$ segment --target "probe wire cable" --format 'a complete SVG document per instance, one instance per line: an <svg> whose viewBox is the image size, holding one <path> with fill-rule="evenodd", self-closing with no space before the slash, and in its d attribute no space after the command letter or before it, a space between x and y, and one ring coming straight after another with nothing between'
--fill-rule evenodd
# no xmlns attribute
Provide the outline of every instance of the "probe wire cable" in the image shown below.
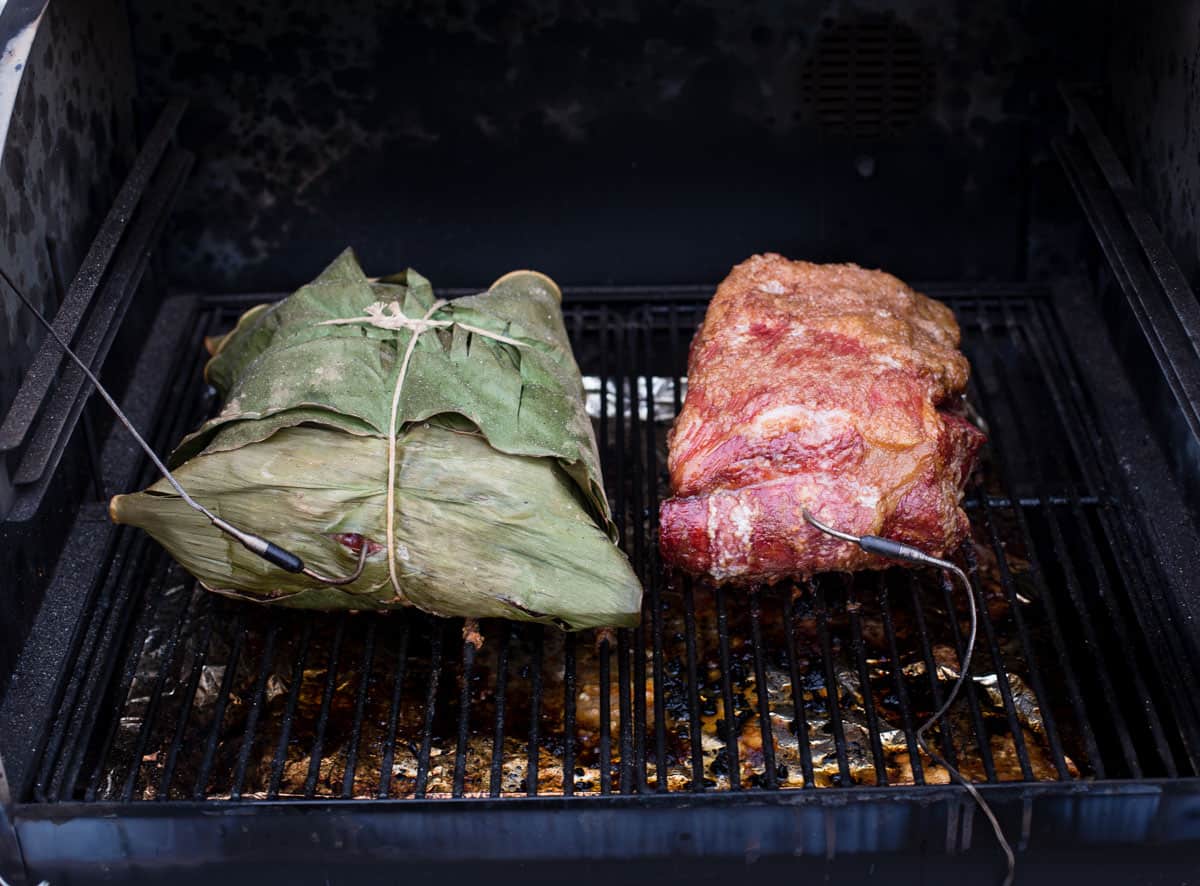
<svg viewBox="0 0 1200 886"><path fill-rule="evenodd" d="M954 781L965 789L985 815L1006 858L1007 871L1001 886L1011 886L1015 872L1015 854L994 812L973 783L962 775L956 767L934 750L927 737L928 731L945 716L957 699L963 687L970 678L970 669L978 632L978 613L970 580L964 571L955 563L932 556L913 546L878 536L855 536L825 524L804 507L802 511L804 519L820 532L845 542L855 544L868 553L891 559L938 568L955 575L962 584L968 605L969 629L966 646L960 662L959 673L948 695L940 706L916 731L917 745L936 763L946 769Z"/></svg>

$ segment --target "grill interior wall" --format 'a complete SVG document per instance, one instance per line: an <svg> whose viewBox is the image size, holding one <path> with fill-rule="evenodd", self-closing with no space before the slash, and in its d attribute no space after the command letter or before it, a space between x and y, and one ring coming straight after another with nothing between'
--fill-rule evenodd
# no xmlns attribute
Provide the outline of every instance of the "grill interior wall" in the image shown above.
<svg viewBox="0 0 1200 886"><path fill-rule="evenodd" d="M641 283L714 279L749 253L767 248L812 260L853 260L915 279L1024 279L1026 253L1073 255L1077 244L1054 236L1064 213L1036 198L1054 161L1043 146L1062 123L1057 83L1100 79L1103 56L1094 35L1108 20L1084 3L1004 4L929 0L921 4L842 3L837 0L709 0L670 6L568 4L521 0L498 5L433 1L414 6L355 1L298 7L280 0L256 0L252 9L212 2L134 0L128 4L141 103L150 109L177 95L190 100L180 142L199 157L165 252L173 283L191 291L272 291L301 285L318 273L329 250L351 242L369 266L389 266L403 253L442 285L472 285L515 259L567 283Z"/></svg>
<svg viewBox="0 0 1200 886"><path fill-rule="evenodd" d="M947 774L915 754L914 734L956 674L966 621L963 603L937 575L899 570L745 591L716 589L662 571L657 561L657 506L665 492L665 430L680 401L687 343L703 313L702 292L645 292L567 307L567 322L583 372L611 388L596 423L608 489L628 552L647 587L642 626L607 636L490 622L480 651L462 640L461 624L415 613L307 614L253 607L206 594L143 534L123 530L76 647L33 787L35 800L99 800L600 794L663 791L703 792L944 782ZM970 778L992 781L1169 776L1196 773L1157 660L1137 627L1135 596L1148 580L1128 518L1111 496L1109 456L1099 440L1048 300L1027 291L937 293L957 310L975 373L969 397L992 439L966 493L974 539L963 551L983 618L971 682L937 742ZM215 298L202 304L190 348L173 367L171 403L156 440L163 449L216 405L200 381L201 337L227 327L250 302Z"/></svg>

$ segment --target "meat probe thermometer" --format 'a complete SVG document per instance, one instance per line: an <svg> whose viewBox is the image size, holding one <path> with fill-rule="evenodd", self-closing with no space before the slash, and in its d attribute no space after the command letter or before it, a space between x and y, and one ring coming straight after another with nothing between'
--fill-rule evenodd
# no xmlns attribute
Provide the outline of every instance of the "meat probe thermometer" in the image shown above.
<svg viewBox="0 0 1200 886"><path fill-rule="evenodd" d="M956 576L964 587L969 613L969 629L966 647L960 661L960 672L944 702L915 732L918 746L934 761L945 768L954 780L964 787L985 814L1006 857L1007 871L1002 886L1011 886L1015 871L1015 855L994 813L973 783L963 777L959 771L933 749L926 737L927 732L948 712L969 677L970 666L977 637L978 619L976 606L969 578L959 566L952 562L932 556L913 546L887 538L871 535L856 536L839 530L822 522L807 509L803 507L802 515L806 522L821 532L839 540L859 546L864 552L890 559L938 568Z"/></svg>
<svg viewBox="0 0 1200 886"><path fill-rule="evenodd" d="M146 441L100 381L46 318L1 268L0 277L83 373L159 472L175 490L186 504L206 517L216 529L231 537L252 553L273 565L292 573L301 573L319 583L336 586L349 584L361 577L366 564L368 546L363 544L355 571L346 577L325 576L308 567L298 555L257 534L243 530L226 521L192 498Z"/></svg>

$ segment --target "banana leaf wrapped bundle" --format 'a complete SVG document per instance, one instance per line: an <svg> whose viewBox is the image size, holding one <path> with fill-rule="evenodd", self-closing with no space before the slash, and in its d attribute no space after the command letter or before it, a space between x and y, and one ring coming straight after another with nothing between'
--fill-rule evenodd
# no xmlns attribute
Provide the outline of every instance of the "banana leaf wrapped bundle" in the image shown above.
<svg viewBox="0 0 1200 886"><path fill-rule="evenodd" d="M284 300L247 310L231 333L211 342L206 378L225 399L222 411L182 441L170 458L176 477L188 493L225 521L293 551L321 575L348 576L365 555L361 576L340 587L281 570L247 550L186 504L164 479L139 493L114 497L110 509L113 520L145 529L209 590L245 600L321 610L384 610L412 605L438 615L548 622L570 629L637 624L642 588L620 548L603 489L595 437L584 407L582 381L563 326L559 291L550 279L528 271L506 275L486 293L445 302L436 299L430 283L414 271L371 281L348 249L311 283Z"/></svg>

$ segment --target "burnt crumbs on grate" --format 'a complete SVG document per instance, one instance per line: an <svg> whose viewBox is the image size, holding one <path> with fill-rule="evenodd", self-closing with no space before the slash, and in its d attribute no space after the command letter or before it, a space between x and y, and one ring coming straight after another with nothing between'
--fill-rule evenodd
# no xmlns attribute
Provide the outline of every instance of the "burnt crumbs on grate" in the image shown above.
<svg viewBox="0 0 1200 886"><path fill-rule="evenodd" d="M858 784L945 783L948 774L914 753L916 730L955 678L965 631L963 603L935 573L899 570L748 590L718 589L660 570L654 519L665 492L665 423L629 401L656 396L640 378L678 374L703 304L688 301L651 307L580 306L566 313L573 345L585 375L623 378L595 421L608 489L625 548L647 587L641 627L601 635L487 621L480 650L463 640L461 624L413 612L343 615L269 612L204 594L160 551L147 543L134 548L119 580L133 612L127 645L105 673L113 710L72 710L67 697L35 788L43 799L84 799L506 796L833 788ZM1087 426L1076 427L1069 371L1055 347L1050 306L1033 295L951 297L975 373L969 397L992 439L966 492L973 536L961 553L972 577L982 621L972 680L935 740L940 751L974 781L1065 780L1190 771L1154 675L1145 669L1116 610L1127 591L1129 565L1119 557L1090 556L1121 532L1084 465ZM177 424L185 427L211 406L185 359ZM226 324L234 307L207 309L199 332ZM1046 408L1017 410L1034 390ZM1119 644L1130 655L1104 657L1099 650ZM1151 713L1135 722L1124 713L1136 709Z"/></svg>

